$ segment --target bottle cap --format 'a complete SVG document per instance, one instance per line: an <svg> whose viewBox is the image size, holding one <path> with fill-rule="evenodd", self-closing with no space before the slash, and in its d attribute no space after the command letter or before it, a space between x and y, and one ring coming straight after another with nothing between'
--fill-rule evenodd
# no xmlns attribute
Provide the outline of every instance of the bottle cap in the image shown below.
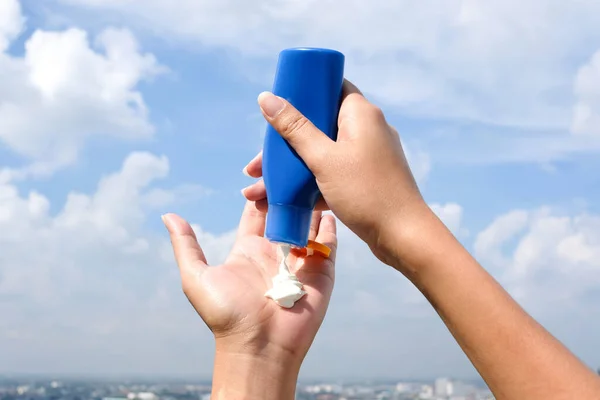
<svg viewBox="0 0 600 400"><path fill-rule="evenodd" d="M265 236L272 242L288 244L295 247L304 248L307 244L307 240L310 228L313 210L309 208L301 208L290 205L283 205L269 204L266 226Z"/></svg>

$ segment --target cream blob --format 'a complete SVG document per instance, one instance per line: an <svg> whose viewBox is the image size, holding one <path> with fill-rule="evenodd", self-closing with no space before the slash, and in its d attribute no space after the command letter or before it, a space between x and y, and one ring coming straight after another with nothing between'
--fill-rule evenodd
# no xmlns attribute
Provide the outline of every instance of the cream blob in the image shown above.
<svg viewBox="0 0 600 400"><path fill-rule="evenodd" d="M297 301L303 297L306 293L303 289L303 285L294 274L290 272L287 262L288 257L290 253L290 246L286 245L280 245L279 248L282 255L282 259L279 266L278 274L272 279L273 287L265 293L265 296L272 299L280 306L284 308L292 308Z"/></svg>

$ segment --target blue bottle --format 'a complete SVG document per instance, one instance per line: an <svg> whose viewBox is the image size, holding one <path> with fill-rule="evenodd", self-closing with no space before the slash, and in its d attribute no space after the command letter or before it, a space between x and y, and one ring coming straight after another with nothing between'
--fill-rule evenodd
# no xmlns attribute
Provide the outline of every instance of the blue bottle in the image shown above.
<svg viewBox="0 0 600 400"><path fill-rule="evenodd" d="M273 242L299 247L306 247L308 240L312 212L319 195L319 190L314 176L298 155L280 135L269 125L266 132L263 151L263 174L266 187L269 207L267 217L265 237ZM337 121L342 91L345 58L343 54L334 50L314 48L294 48L284 50L280 53L273 90L274 94L287 100L302 113L318 128L333 140L337 140Z"/></svg>

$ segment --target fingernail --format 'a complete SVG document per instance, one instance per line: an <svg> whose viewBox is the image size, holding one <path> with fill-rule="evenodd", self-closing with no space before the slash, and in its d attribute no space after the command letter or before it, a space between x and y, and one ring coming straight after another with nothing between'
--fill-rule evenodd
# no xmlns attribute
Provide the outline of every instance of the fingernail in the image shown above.
<svg viewBox="0 0 600 400"><path fill-rule="evenodd" d="M245 176L250 177L252 176L248 173L247 168L249 167L245 166L247 167L244 167L242 171Z"/></svg>
<svg viewBox="0 0 600 400"><path fill-rule="evenodd" d="M285 104L282 99L269 92L262 92L258 97L258 102L260 106L263 111L269 118L273 118L277 116L281 112L285 106Z"/></svg>
<svg viewBox="0 0 600 400"><path fill-rule="evenodd" d="M250 185L242 189L241 192L244 197L246 197L246 191L247 191L255 185L253 184Z"/></svg>
<svg viewBox="0 0 600 400"><path fill-rule="evenodd" d="M163 223L164 223L167 228L168 228L167 214L163 214L162 216L161 214L161 219Z"/></svg>

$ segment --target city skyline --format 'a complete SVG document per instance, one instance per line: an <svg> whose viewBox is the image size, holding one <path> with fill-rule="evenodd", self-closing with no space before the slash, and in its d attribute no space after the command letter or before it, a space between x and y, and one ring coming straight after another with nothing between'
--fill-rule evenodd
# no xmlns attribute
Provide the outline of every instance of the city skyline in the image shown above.
<svg viewBox="0 0 600 400"><path fill-rule="evenodd" d="M45 400L59 397L64 400L90 399L95 400L210 400L211 384L196 381L172 383L158 380L153 382L139 381L96 381L38 380L0 380L0 400ZM486 386L445 378L438 378L431 381L398 381L381 383L365 382L341 382L299 383L296 392L296 399L301 400L457 400L494 400L493 396Z"/></svg>

